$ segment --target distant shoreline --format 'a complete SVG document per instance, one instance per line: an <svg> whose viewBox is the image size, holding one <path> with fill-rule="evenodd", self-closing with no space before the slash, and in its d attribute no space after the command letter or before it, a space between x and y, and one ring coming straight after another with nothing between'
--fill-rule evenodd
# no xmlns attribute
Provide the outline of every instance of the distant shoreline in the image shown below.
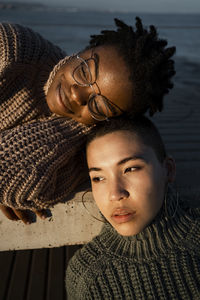
<svg viewBox="0 0 200 300"><path fill-rule="evenodd" d="M42 9L40 8L45 8L48 6L38 3L33 3L17 2L4 2L0 1L0 9L6 9L4 10L8 9L12 10L26 8L24 9L29 8L29 9L31 8L38 9L36 8Z"/></svg>
<svg viewBox="0 0 200 300"><path fill-rule="evenodd" d="M35 2L28 3L21 1L23 2L15 2L13 1L5 2L6 0L2 1L0 1L0 10L18 10L22 9L39 10L48 10L61 11L65 11L71 13L81 12L96 13L109 13L114 14L118 13L123 14L132 13L138 15L165 15L196 15L200 16L200 12L196 11L187 12L181 11L175 12L168 11L170 12L164 11L146 11L146 12L138 10L133 10L119 9L104 9L100 8L88 7L81 6L77 7L65 4L54 4L50 3L46 4L43 4L39 2L33 3Z"/></svg>

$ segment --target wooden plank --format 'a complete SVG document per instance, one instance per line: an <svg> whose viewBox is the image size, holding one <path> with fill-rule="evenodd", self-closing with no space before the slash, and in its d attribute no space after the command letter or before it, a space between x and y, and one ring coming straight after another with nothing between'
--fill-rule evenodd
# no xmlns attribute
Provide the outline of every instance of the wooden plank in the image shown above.
<svg viewBox="0 0 200 300"><path fill-rule="evenodd" d="M0 252L0 299L6 299L10 283L12 272L16 254L16 251L7 251L3 252Z"/></svg>
<svg viewBox="0 0 200 300"><path fill-rule="evenodd" d="M0 300L56 300L65 300L67 299L65 287L65 279L66 267L69 260L82 245L75 245L73 246L64 246L59 248L28 250L12 251L0 252Z"/></svg>
<svg viewBox="0 0 200 300"><path fill-rule="evenodd" d="M32 260L30 266L29 272L30 274L29 279L27 283L26 295L25 299L28 300L35 300L35 299L39 300L43 300L45 299L46 291L47 278L48 264L48 253L49 249L36 249L38 250L33 250Z"/></svg>
<svg viewBox="0 0 200 300"><path fill-rule="evenodd" d="M11 275L8 289L7 290L7 294L5 298L5 300L16 300L14 299L20 300L24 300L25 296L27 281L31 258L31 250L27 250L25 251L17 251L16 254L15 261L14 261Z"/></svg>
<svg viewBox="0 0 200 300"><path fill-rule="evenodd" d="M54 299L65 300L66 296L64 282L64 264L65 258L64 256L65 252L65 248L63 247L59 248L50 249L49 252L49 262L48 267L49 265L48 272L47 289L46 300L56 300Z"/></svg>

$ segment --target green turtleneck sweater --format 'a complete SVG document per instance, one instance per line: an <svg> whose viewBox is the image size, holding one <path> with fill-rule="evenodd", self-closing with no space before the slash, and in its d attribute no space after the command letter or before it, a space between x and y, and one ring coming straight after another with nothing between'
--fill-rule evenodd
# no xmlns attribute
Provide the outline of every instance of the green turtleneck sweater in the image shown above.
<svg viewBox="0 0 200 300"><path fill-rule="evenodd" d="M179 300L177 299L194 300L200 300L200 209L194 209L185 210L179 207L178 211L173 219L167 219L161 212L154 222L137 235L129 237L120 236L108 223L104 225L100 234L76 253L68 265L66 277L66 284L68 299L92 299L96 300L101 299L105 300L112 299L132 299L145 300L154 299Z"/></svg>

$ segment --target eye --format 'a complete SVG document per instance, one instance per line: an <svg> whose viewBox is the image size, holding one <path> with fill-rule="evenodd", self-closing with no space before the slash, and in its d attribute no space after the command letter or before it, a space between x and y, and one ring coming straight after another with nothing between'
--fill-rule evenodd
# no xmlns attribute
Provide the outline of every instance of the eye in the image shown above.
<svg viewBox="0 0 200 300"><path fill-rule="evenodd" d="M87 76L86 67L84 64L81 64L81 69L80 67L82 75L84 78L87 78L86 74Z"/></svg>
<svg viewBox="0 0 200 300"><path fill-rule="evenodd" d="M139 167L135 166L133 167L129 167L125 169L124 173L133 172L139 169Z"/></svg>
<svg viewBox="0 0 200 300"><path fill-rule="evenodd" d="M73 75L74 79L77 83L81 85L86 85L84 84L88 85L90 83L90 79L91 79L90 73L87 67L84 63L82 63L74 70Z"/></svg>
<svg viewBox="0 0 200 300"><path fill-rule="evenodd" d="M104 178L99 176L100 177L95 177L91 178L91 181L95 183L96 183L100 182L104 180Z"/></svg>
<svg viewBox="0 0 200 300"><path fill-rule="evenodd" d="M92 79L91 77L91 73L88 67L83 63L81 63L80 68L80 74L82 78L86 83L90 83Z"/></svg>

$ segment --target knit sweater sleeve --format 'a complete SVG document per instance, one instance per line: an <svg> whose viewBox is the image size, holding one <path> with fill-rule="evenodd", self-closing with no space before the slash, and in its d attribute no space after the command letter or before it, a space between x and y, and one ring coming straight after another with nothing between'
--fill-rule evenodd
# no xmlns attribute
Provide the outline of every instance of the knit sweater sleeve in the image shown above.
<svg viewBox="0 0 200 300"><path fill-rule="evenodd" d="M49 41L45 39L38 33L27 27L18 24L2 23L0 25L0 74L2 78L7 69L11 68L12 64L29 64L27 65L42 63L51 53L51 58L55 60L55 64L60 58L62 53L62 57L66 55L60 48L54 45Z"/></svg>
<svg viewBox="0 0 200 300"><path fill-rule="evenodd" d="M0 203L13 208L26 209L39 209L51 207L56 203L66 201L79 185L88 179L87 168L83 158L83 149L86 136L91 128L76 122L76 121L64 118L49 118L39 122L31 122L14 128L10 130L4 131L0 134Z"/></svg>
<svg viewBox="0 0 200 300"><path fill-rule="evenodd" d="M51 115L49 109L46 103L44 91L43 89L51 71L58 62L66 56L66 53L36 32L29 28L17 24L3 23L0 26L0 131L6 130L35 119Z"/></svg>

